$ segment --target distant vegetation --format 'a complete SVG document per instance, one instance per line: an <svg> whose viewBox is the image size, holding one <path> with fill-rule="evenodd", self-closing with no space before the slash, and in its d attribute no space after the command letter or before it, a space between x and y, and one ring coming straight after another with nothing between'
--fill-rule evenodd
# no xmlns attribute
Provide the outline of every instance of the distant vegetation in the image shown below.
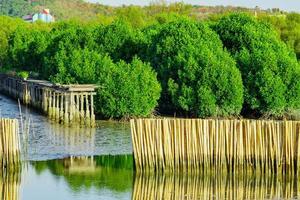
<svg viewBox="0 0 300 200"><path fill-rule="evenodd" d="M151 114L174 115L194 117L266 116L281 117L297 112L300 106L300 66L298 60L300 56L300 14L281 12L277 10L263 11L256 9L249 9L225 7L200 7L177 3L168 5L163 2L150 4L146 7L131 6L125 7L112 7L78 1L67 1L45 0L46 4L58 18L58 22L50 24L39 23L29 24L19 19L2 16L0 20L0 63L2 71L17 71L17 74L30 72L28 76L46 79L59 83L93 83L99 85L96 101L96 111L102 118L112 118L145 117ZM32 1L28 4L17 4L33 10L38 10L43 5L38 1ZM1 10L2 14L17 16L15 11ZM243 13L231 13L234 11L243 11Z"/></svg>

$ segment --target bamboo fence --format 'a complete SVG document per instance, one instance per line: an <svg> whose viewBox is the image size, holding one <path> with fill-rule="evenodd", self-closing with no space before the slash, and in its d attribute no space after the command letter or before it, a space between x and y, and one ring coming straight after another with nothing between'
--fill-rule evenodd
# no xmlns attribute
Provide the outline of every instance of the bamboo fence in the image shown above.
<svg viewBox="0 0 300 200"><path fill-rule="evenodd" d="M0 165L2 169L6 168L7 169L12 169L19 168L20 162L20 139L18 131L19 125L18 126L18 121L15 119L0 119Z"/></svg>
<svg viewBox="0 0 300 200"><path fill-rule="evenodd" d="M189 172L197 170L206 170L225 171L231 173L239 171L249 171L264 174L297 174L300 168L300 147L299 132L300 122L293 121L253 120L229 120L207 119L171 119L135 119L131 120L131 128L135 165L137 171L170 171Z"/></svg>
<svg viewBox="0 0 300 200"><path fill-rule="evenodd" d="M15 172L17 173L6 173L0 174L0 200L19 200L20 198L20 182L21 176L20 172Z"/></svg>
<svg viewBox="0 0 300 200"><path fill-rule="evenodd" d="M159 200L195 199L203 200L216 199L233 199L238 200L251 199L255 200L266 199L297 199L300 195L300 185L296 183L299 181L293 178L289 179L281 179L276 176L237 176L234 174L228 174L224 176L219 173L210 174L209 176L201 176L184 174L178 175L154 174L151 175L142 173L137 175L135 178L132 197L133 200L148 200L152 199Z"/></svg>

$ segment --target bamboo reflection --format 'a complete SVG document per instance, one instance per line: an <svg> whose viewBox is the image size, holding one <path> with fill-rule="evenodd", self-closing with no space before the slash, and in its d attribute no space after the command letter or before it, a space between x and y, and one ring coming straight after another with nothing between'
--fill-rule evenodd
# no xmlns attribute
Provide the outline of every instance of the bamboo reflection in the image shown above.
<svg viewBox="0 0 300 200"><path fill-rule="evenodd" d="M94 154L95 146L95 132L96 132L95 128L85 128L77 126L78 127L68 127L57 124L52 124L50 127L51 139L55 146L60 146L64 148L63 151L65 154L72 155L81 155L83 154L92 155Z"/></svg>
<svg viewBox="0 0 300 200"><path fill-rule="evenodd" d="M286 178L280 179L274 176L269 177L263 176L254 176L250 177L246 175L241 177L237 176L229 175L212 174L203 176L199 175L142 175L140 174L136 176L134 186L132 198L133 200L137 200L141 199L146 200L150 199L161 200L194 199L238 199L291 199L299 197L300 189L299 185L297 183L297 179L293 178Z"/></svg>
<svg viewBox="0 0 300 200"><path fill-rule="evenodd" d="M19 189L20 191L20 172L6 173L8 172L0 172L0 200L19 200L20 198Z"/></svg>

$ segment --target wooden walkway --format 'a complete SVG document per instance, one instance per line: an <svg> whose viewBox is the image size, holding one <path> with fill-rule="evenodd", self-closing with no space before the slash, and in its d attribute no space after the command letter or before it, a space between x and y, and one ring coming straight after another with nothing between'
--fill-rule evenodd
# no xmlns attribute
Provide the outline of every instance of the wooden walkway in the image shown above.
<svg viewBox="0 0 300 200"><path fill-rule="evenodd" d="M60 85L42 80L31 80L33 79L26 80L6 75L0 75L0 90L1 92L21 101L23 104L32 106L40 110L46 114L52 119L56 121L67 125L78 124L85 126L95 126L94 102L94 98L96 86L94 85Z"/></svg>

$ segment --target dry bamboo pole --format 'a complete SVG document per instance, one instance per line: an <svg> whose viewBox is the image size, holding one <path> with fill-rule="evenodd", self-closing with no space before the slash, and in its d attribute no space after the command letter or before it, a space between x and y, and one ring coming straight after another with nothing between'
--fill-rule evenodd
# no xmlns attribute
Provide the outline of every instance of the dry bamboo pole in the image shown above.
<svg viewBox="0 0 300 200"><path fill-rule="evenodd" d="M2 169L14 170L19 168L20 160L20 140L18 130L19 124L18 126L18 121L14 119L0 119L0 146L1 144L0 151L0 159Z"/></svg>
<svg viewBox="0 0 300 200"><path fill-rule="evenodd" d="M293 121L253 120L232 120L178 119L138 119L136 120L131 120L133 147L136 167L140 171L171 171L180 172L205 171L213 169L216 171L223 170L232 173L237 172L266 174L293 175L298 173L300 156L299 153L300 145L299 132L300 122Z"/></svg>

